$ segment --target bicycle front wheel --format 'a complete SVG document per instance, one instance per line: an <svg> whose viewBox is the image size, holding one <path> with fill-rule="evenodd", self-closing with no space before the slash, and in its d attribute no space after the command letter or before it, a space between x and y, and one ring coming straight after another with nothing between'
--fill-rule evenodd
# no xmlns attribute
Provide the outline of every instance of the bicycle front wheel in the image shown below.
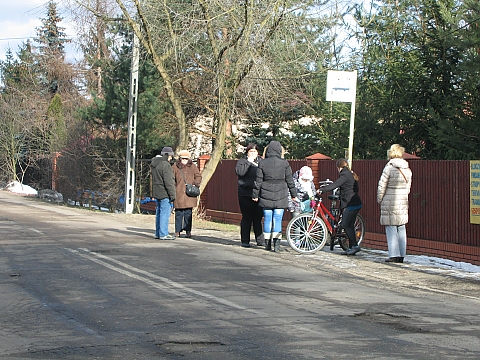
<svg viewBox="0 0 480 360"><path fill-rule="evenodd" d="M296 216L290 220L286 230L287 239L290 246L296 251L300 253L307 254L314 253L322 249L330 236L326 225L322 219L313 216L313 213L304 213Z"/></svg>
<svg viewBox="0 0 480 360"><path fill-rule="evenodd" d="M365 233L365 223L361 215L357 214L354 225L356 240L357 240L357 244L360 245L364 237ZM345 236L339 240L339 244L343 250L348 250L349 245L349 241L347 237Z"/></svg>

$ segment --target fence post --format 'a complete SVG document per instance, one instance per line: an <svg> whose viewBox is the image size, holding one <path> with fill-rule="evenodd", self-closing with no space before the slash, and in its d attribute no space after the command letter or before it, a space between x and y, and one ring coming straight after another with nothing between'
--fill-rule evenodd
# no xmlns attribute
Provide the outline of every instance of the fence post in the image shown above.
<svg viewBox="0 0 480 360"><path fill-rule="evenodd" d="M203 155L199 157L198 158L198 165L197 163L200 172L202 172L206 164L210 158L210 155Z"/></svg>
<svg viewBox="0 0 480 360"><path fill-rule="evenodd" d="M309 166L312 170L312 172L314 176L314 183L318 185L318 181L323 180L323 178L320 173L320 161L325 160L331 160L331 158L327 156L320 153L317 153L306 157L307 162L307 166Z"/></svg>

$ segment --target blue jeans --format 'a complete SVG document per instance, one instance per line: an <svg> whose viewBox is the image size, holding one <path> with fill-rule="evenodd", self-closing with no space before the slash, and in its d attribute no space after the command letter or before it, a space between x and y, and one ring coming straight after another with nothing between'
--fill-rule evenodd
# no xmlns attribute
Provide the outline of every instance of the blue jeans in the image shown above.
<svg viewBox="0 0 480 360"><path fill-rule="evenodd" d="M264 233L281 233L282 231L282 221L284 210L285 209L263 209L264 219Z"/></svg>
<svg viewBox="0 0 480 360"><path fill-rule="evenodd" d="M386 231L386 236L387 240L389 257L405 257L406 255L407 240L406 229L406 225L400 225L398 226L393 225L385 227Z"/></svg>
<svg viewBox="0 0 480 360"><path fill-rule="evenodd" d="M169 219L171 212L171 208L169 198L165 198L160 200L156 199L156 222L155 237L163 237L169 235L168 231Z"/></svg>

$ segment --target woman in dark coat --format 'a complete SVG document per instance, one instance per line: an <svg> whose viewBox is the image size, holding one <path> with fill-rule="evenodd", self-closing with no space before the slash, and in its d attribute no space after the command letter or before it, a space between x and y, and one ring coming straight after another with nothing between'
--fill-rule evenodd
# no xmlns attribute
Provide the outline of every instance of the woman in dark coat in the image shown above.
<svg viewBox="0 0 480 360"><path fill-rule="evenodd" d="M337 180L328 185L321 186L318 191L319 193L331 191L337 188L340 188L340 206L343 210L342 217L342 225L349 240L349 249L343 254L350 255L354 255L361 250L361 249L356 240L354 224L358 213L362 206L362 202L358 194L358 176L348 168L348 162L344 159L339 159L337 162L337 168L339 172L339 176Z"/></svg>
<svg viewBox="0 0 480 360"><path fill-rule="evenodd" d="M196 165L192 161L190 157L190 152L186 150L182 150L178 153L179 158L172 166L175 177L176 187L176 197L174 202L175 212L175 232L177 237L180 237L180 233L185 230L186 232L186 237L191 238L192 220L192 214L193 208L197 206L197 197L190 197L186 195L186 187L185 182L198 186L199 186L202 179L201 174Z"/></svg>
<svg viewBox="0 0 480 360"><path fill-rule="evenodd" d="M250 247L250 235L252 224L256 240L258 246L263 246L263 239L262 225L261 221L263 216L262 208L258 207L258 202L253 201L252 196L253 187L256 176L257 167L261 159L258 154L258 148L255 143L251 143L246 147L245 156L237 162L235 170L238 177L238 199L242 217L240 225L241 245L244 247Z"/></svg>
<svg viewBox="0 0 480 360"><path fill-rule="evenodd" d="M295 186L292 176L292 169L286 160L282 158L283 153L283 149L281 145L278 141L271 141L265 153L265 159L260 162L257 169L256 178L252 194L253 201L258 201L259 206L263 208L264 222L264 230L265 248L271 251L271 241L273 238L274 251L280 251L280 246L282 227L282 220L284 211L288 206L288 193L290 193L292 200L296 201L297 192Z"/></svg>

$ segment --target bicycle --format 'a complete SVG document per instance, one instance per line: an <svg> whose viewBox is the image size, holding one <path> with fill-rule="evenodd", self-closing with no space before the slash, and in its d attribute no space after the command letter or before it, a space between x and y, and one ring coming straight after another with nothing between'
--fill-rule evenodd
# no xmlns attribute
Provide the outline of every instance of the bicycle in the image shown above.
<svg viewBox="0 0 480 360"><path fill-rule="evenodd" d="M331 201L331 206L329 210L323 203L320 195L316 194L313 201L312 211L299 214L291 219L287 226L286 233L288 242L291 248L300 253L305 254L312 254L322 249L328 240L332 251L337 243L345 251L348 249L349 241L341 225L342 215L342 210L340 209L339 192L338 187L328 197ZM354 224L356 238L359 246L365 235L365 224L363 219L358 213ZM331 183L328 179L325 181L321 181L320 185Z"/></svg>

